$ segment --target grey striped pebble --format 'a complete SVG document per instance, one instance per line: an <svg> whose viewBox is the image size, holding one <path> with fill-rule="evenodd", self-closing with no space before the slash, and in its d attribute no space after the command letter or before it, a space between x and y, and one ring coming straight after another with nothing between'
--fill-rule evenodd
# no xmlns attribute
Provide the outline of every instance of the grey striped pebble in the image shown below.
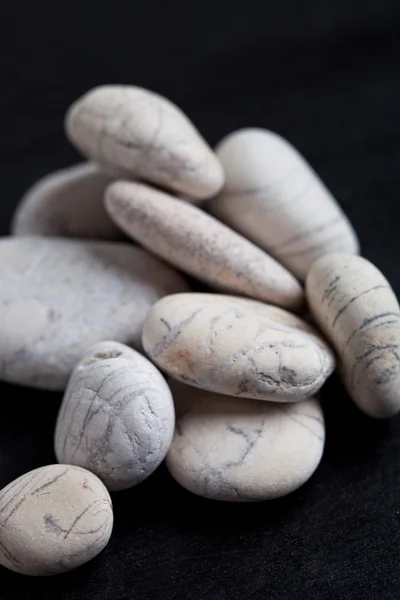
<svg viewBox="0 0 400 600"><path fill-rule="evenodd" d="M113 514L111 500L107 490L100 480L93 474L81 468L67 465L49 465L24 474L4 488L0 493L0 564L16 572L27 575L51 575L67 571L86 563L102 551L108 542L111 534L113 523Z"/></svg>
<svg viewBox="0 0 400 600"><path fill-rule="evenodd" d="M336 350L343 379L349 393L361 410L374 418L388 418L400 410L400 308L396 297L388 281L376 267L364 258L338 253L321 257L313 266L308 275L306 285L309 306L317 322Z"/></svg>
<svg viewBox="0 0 400 600"><path fill-rule="evenodd" d="M55 435L55 451L58 462L77 465L88 469L99 477L110 491L126 489L139 483L148 477L163 461L171 442L175 423L173 402L170 390L163 376L149 360L134 350L122 344L106 341L91 347L73 371L60 408Z"/></svg>
<svg viewBox="0 0 400 600"><path fill-rule="evenodd" d="M297 402L316 393L333 371L335 363L332 351L315 331L300 319L284 310L251 300L229 296L193 293L171 295L157 302L149 311L144 322L142 342L146 353L157 365L175 379L206 390L222 394L279 402Z"/></svg>
<svg viewBox="0 0 400 600"><path fill-rule="evenodd" d="M286 140L273 132L261 129L243 129L230 134L217 145L216 153L225 170L226 182L223 191L214 199L210 201L210 210L220 219L269 252L301 280L305 279L308 270L316 259L327 253L339 251L358 253L358 242L352 226L332 195L299 152Z"/></svg>

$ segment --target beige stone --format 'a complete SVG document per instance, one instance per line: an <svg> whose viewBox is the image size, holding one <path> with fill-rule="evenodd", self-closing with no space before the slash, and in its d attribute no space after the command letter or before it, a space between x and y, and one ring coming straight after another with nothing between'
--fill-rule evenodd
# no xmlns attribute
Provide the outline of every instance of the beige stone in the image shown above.
<svg viewBox="0 0 400 600"><path fill-rule="evenodd" d="M64 465L49 465L24 474L4 488L0 493L0 564L18 573L37 576L61 573L77 567L89 561L101 552L107 544L111 534L113 523L113 514L110 496L102 483L95 475L81 468Z"/></svg>
<svg viewBox="0 0 400 600"><path fill-rule="evenodd" d="M211 197L221 189L224 181L224 174L221 166L213 152L190 121L179 108L168 100L157 94L139 87L118 85L109 85L96 88L88 92L74 103L69 110L66 117L66 132L71 142L86 156L95 160L112 172L157 184L196 199Z"/></svg>
<svg viewBox="0 0 400 600"><path fill-rule="evenodd" d="M14 215L12 225L12 232L17 236L28 235L83 238L106 240L117 240L123 238L121 232L106 213L103 202L103 197L106 186L111 182L111 178L100 171L96 165L89 163L83 163L47 175L36 183L25 193L18 206Z"/></svg>
<svg viewBox="0 0 400 600"><path fill-rule="evenodd" d="M106 191L106 207L111 217L130 236L148 249L177 267L218 289L245 295L293 309L299 309L303 302L303 290L298 281L283 267L267 254L247 240L195 206L144 185L123 181L112 183Z"/></svg>
<svg viewBox="0 0 400 600"><path fill-rule="evenodd" d="M189 289L180 276L167 265L141 249L126 243L82 241L58 238L12 237L0 239L0 379L19 384L56 390L65 388L69 375L88 347L103 340L112 339L140 349L141 330L145 316L151 305L164 295Z"/></svg>
<svg viewBox="0 0 400 600"><path fill-rule="evenodd" d="M300 403L286 405L224 396L189 387L175 382L172 389L177 408L178 419L173 440L166 461L170 474L184 487L194 493L211 499L239 502L262 501L284 496L304 484L311 476L319 464L323 451L325 435L323 414L317 399L309 398Z"/></svg>
<svg viewBox="0 0 400 600"><path fill-rule="evenodd" d="M316 393L334 369L334 358L330 349L308 325L285 311L246 299L212 294L187 293L172 295L157 302L149 311L144 323L142 340L145 351L158 366L172 377L194 386L222 394L279 402L297 402Z"/></svg>
<svg viewBox="0 0 400 600"><path fill-rule="evenodd" d="M307 295L311 311L321 329L336 349L339 366L344 382L350 395L362 411L375 418L384 418L391 417L400 410L400 308L396 297L388 281L376 267L364 258L340 253L335 253L323 257L314 264L307 278Z"/></svg>
<svg viewBox="0 0 400 600"><path fill-rule="evenodd" d="M301 280L305 279L308 270L316 259L324 254L339 251L358 254L359 247L355 233L349 221L330 192L298 151L286 140L273 132L261 129L242 129L231 134L221 141L215 150L226 172L226 184L221 194L210 202L211 212L224 222L270 253Z"/></svg>

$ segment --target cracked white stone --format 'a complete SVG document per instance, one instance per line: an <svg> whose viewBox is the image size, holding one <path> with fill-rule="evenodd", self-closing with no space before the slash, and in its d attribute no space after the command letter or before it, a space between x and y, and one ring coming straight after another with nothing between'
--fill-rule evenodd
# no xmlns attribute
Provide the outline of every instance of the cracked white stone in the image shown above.
<svg viewBox="0 0 400 600"><path fill-rule="evenodd" d="M167 467L176 481L191 492L209 499L236 502L250 502L268 500L288 494L302 485L312 476L320 461L324 449L325 431L323 413L316 398L309 398L299 403L285 405L218 395L174 382L172 388L177 414L177 420L174 437L166 461Z"/></svg>
<svg viewBox="0 0 400 600"><path fill-rule="evenodd" d="M207 198L216 194L222 187L224 180L223 170L216 156L184 113L170 101L157 94L139 87L119 85L105 85L89 91L74 103L68 111L65 122L66 132L70 140L84 155L95 160L112 173L147 181L176 191L195 199Z"/></svg>
<svg viewBox="0 0 400 600"><path fill-rule="evenodd" d="M111 177L101 172L96 165L89 163L82 163L50 174L38 181L25 193L16 209L11 226L13 235L22 236L32 235L39 236L68 237L107 240L117 240L123 238L122 234L107 214L103 202L103 197L106 186L112 181Z"/></svg>
<svg viewBox="0 0 400 600"><path fill-rule="evenodd" d="M187 285L179 275L164 263L141 249L126 243L82 241L58 238L32 237L12 237L0 239L0 379L13 383L56 390L65 389L69 375L88 347L103 340L111 339L141 349L140 339L143 321L150 306L164 295L187 290Z"/></svg>
<svg viewBox="0 0 400 600"><path fill-rule="evenodd" d="M0 492L0 564L17 573L38 576L58 574L75 568L91 560L101 552L109 541L113 524L113 514L111 500L107 490L103 484L95 475L81 468L67 465L50 465L28 472L12 482Z"/></svg>
<svg viewBox="0 0 400 600"><path fill-rule="evenodd" d="M400 307L394 292L387 280L375 266L364 258L340 253L335 253L321 258L312 266L306 281L307 294L310 308L320 328L331 342L337 352L339 369L348 392L360 409L370 416L377 418L389 418L400 411Z"/></svg>
<svg viewBox="0 0 400 600"><path fill-rule="evenodd" d="M220 295L192 293L170 295L160 300L149 310L144 323L142 340L145 351L156 364L173 378L197 387L222 394L279 402L297 402L316 393L333 371L335 363L332 351L313 329L300 319L281 309L247 299Z"/></svg>
<svg viewBox="0 0 400 600"><path fill-rule="evenodd" d="M303 288L293 275L262 250L197 207L145 185L124 181L119 181L110 185L106 191L105 204L112 219L132 238L151 251L175 266L219 290L241 294L283 306L288 309L299 310L304 301Z"/></svg>
<svg viewBox="0 0 400 600"><path fill-rule="evenodd" d="M86 468L98 476L110 491L123 490L136 485L151 475L164 459L171 442L175 425L174 407L170 390L164 378L155 366L145 357L123 344L107 341L92 346L73 371L60 408L55 433L55 454L60 463L71 464Z"/></svg>
<svg viewBox="0 0 400 600"><path fill-rule="evenodd" d="M287 140L268 130L248 128L234 132L223 139L217 147L216 153L225 170L226 182L223 191L208 204L212 213L262 248L269 252L300 279L304 280L313 262L322 255L339 251L356 254L359 250L357 237L348 219L332 195L315 172L300 154Z"/></svg>

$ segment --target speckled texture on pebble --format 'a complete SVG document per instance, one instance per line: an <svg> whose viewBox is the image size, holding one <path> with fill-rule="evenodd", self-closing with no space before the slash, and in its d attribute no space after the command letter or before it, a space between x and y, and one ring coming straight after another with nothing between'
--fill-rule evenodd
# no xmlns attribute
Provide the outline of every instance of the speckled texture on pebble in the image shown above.
<svg viewBox="0 0 400 600"><path fill-rule="evenodd" d="M319 326L336 349L340 370L349 393L362 411L375 418L384 418L391 417L400 410L400 308L396 297L388 281L376 267L364 258L340 253L335 253L321 258L313 265L307 278L307 294L310 308Z"/></svg>
<svg viewBox="0 0 400 600"><path fill-rule="evenodd" d="M18 238L4 238L0 240L0 378L9 382L49 389L64 389L71 371L90 345L106 339L111 339L139 348L142 325L147 311L153 303L164 295L189 289L181 277L169 267L143 250L123 243L80 241L57 238L22 237Z"/></svg>
<svg viewBox="0 0 400 600"><path fill-rule="evenodd" d="M235 502L244 502L268 500L288 494L302 485L309 479L319 464L323 451L325 435L323 413L317 400L310 398L299 403L286 405L223 396L189 387L175 382L172 387L178 415L174 438L167 457L167 467L174 478L184 487L194 493L211 499Z"/></svg>
<svg viewBox="0 0 400 600"><path fill-rule="evenodd" d="M226 184L221 194L211 201L209 205L213 214L273 255L300 279L304 280L308 270L316 259L323 254L339 251L357 253L359 249L357 238L349 221L332 195L306 161L290 143L280 136L270 131L252 128L237 131L224 138L217 147L216 152L225 170Z"/></svg>
<svg viewBox="0 0 400 600"><path fill-rule="evenodd" d="M89 163L83 163L50 174L38 181L25 193L18 206L14 215L12 225L12 232L16 235L29 235L82 238L105 240L117 240L123 238L122 233L113 222L105 211L103 203L103 196L106 186L111 182L111 178L100 171L96 165Z"/></svg>
<svg viewBox="0 0 400 600"><path fill-rule="evenodd" d="M0 492L0 564L18 573L37 576L61 573L77 567L89 561L101 552L108 542L113 527L113 514L111 500L106 488L96 476L82 468L65 465L49 465L30 472L23 475L11 483Z"/></svg>
<svg viewBox="0 0 400 600"><path fill-rule="evenodd" d="M71 142L82 152L113 172L151 182L194 198L209 198L220 190L224 181L224 173L215 155L191 122L177 106L159 95L139 87L118 85L108 85L96 88L88 92L74 103L69 110L66 117L66 132Z"/></svg>
<svg viewBox="0 0 400 600"><path fill-rule="evenodd" d="M110 491L122 490L136 485L152 474L165 457L171 442L175 424L174 407L170 390L163 376L151 362L139 353L122 344L106 341L95 345L89 349L72 373L58 417L55 435L55 451L58 462L77 465L88 469L99 477Z"/></svg>
<svg viewBox="0 0 400 600"><path fill-rule="evenodd" d="M149 311L144 323L142 340L145 351L152 360L172 377L196 387L223 394L280 402L297 402L316 393L334 369L333 353L316 332L299 319L283 310L246 299L219 295L188 293L169 296L157 302Z"/></svg>
<svg viewBox="0 0 400 600"><path fill-rule="evenodd" d="M106 193L106 207L110 215L125 232L148 249L184 271L204 281L215 288L252 297L283 306L290 309L298 309L304 300L302 288L299 283L289 272L266 253L200 209L183 201L144 185L121 181L110 185Z"/></svg>

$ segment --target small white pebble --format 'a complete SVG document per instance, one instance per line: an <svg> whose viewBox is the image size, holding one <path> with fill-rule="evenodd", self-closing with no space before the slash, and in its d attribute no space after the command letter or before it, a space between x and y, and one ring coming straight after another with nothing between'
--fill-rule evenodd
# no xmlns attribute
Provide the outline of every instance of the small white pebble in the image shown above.
<svg viewBox="0 0 400 600"><path fill-rule="evenodd" d="M100 480L93 474L81 468L67 465L49 465L24 474L4 488L0 493L0 564L18 573L37 576L58 574L73 569L89 561L101 552L109 541L113 524L113 514L111 500L107 490Z"/></svg>

